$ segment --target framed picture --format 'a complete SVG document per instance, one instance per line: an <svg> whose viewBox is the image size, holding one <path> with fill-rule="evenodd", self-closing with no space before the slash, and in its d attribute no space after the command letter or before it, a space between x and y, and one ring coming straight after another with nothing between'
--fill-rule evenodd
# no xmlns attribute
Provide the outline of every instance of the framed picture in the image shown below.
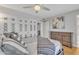
<svg viewBox="0 0 79 59"><path fill-rule="evenodd" d="M55 29L64 29L65 27L65 23L63 17L63 16L59 17L55 17L52 21L52 28Z"/></svg>

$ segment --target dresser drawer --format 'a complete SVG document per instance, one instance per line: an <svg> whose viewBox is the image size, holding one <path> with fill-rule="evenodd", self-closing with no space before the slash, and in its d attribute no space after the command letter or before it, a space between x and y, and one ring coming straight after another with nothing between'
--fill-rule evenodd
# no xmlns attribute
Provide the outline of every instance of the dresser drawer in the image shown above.
<svg viewBox="0 0 79 59"><path fill-rule="evenodd" d="M70 42L71 42L71 37L67 36L69 37L65 36L67 37L63 37L63 41Z"/></svg>
<svg viewBox="0 0 79 59"><path fill-rule="evenodd" d="M63 45L69 47L71 47L71 43L69 42L63 41Z"/></svg>
<svg viewBox="0 0 79 59"><path fill-rule="evenodd" d="M51 36L52 39L60 41L61 43L62 44L66 46L71 47L72 45L71 38L72 40L71 36L72 38L72 32L54 32L52 31L50 36Z"/></svg>

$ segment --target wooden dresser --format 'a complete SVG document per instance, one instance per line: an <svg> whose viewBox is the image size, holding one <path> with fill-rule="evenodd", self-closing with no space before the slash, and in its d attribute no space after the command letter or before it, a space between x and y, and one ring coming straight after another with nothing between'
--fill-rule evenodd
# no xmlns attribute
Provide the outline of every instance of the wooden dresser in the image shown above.
<svg viewBox="0 0 79 59"><path fill-rule="evenodd" d="M56 40L60 41L62 44L68 47L72 47L72 32L55 32L51 31L50 34L50 38Z"/></svg>

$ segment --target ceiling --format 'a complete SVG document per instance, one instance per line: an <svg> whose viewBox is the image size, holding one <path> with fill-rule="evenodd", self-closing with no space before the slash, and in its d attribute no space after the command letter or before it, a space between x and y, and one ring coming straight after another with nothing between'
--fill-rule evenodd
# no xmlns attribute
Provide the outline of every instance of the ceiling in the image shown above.
<svg viewBox="0 0 79 59"><path fill-rule="evenodd" d="M25 9L22 7L32 5L34 4L3 4L1 5L0 6L1 6L5 7L19 11L30 14L36 16L41 17L39 18L44 18L57 15L65 13L72 11L77 10L79 9L79 4L41 4L44 6L50 9L50 11L46 11L42 9L42 11L41 9L38 13L34 13L36 12L31 8L27 8Z"/></svg>

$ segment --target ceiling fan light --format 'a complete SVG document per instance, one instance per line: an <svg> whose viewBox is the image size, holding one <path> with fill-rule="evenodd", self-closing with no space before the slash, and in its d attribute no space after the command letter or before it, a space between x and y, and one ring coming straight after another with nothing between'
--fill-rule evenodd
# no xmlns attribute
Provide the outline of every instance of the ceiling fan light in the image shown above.
<svg viewBox="0 0 79 59"><path fill-rule="evenodd" d="M38 12L40 10L40 6L39 5L35 5L34 8L34 10Z"/></svg>

